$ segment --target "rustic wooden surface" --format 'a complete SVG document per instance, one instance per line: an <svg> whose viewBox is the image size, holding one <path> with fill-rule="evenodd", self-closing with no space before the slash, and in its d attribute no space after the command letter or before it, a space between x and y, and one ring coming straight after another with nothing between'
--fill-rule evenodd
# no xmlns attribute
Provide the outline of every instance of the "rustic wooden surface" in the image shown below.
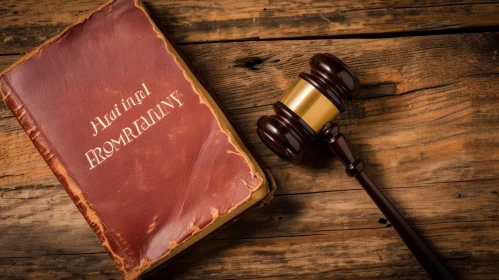
<svg viewBox="0 0 499 280"><path fill-rule="evenodd" d="M275 156L256 138L255 124L258 117L271 112L270 106L300 71L307 69L307 59L316 52L331 52L345 61L358 76L362 84L360 96L352 102L339 121L357 156L364 159L368 173L455 273L464 279L499 279L499 28L499 3L495 1L431 1L399 0L392 3L377 0L359 1L235 1L165 1L146 2L163 30L170 34L231 115L243 136L276 177L279 187L274 200L267 206L252 213L213 238L197 246L176 260L156 278L195 279L265 278L270 279L426 279L426 275L376 207L353 179L346 176L339 162L325 157L301 166L287 164ZM8 109L0 104L0 279L119 279L120 275L86 223ZM79 16L100 5L97 0L3 0L0 10L0 69L4 69L31 49L57 33Z"/></svg>

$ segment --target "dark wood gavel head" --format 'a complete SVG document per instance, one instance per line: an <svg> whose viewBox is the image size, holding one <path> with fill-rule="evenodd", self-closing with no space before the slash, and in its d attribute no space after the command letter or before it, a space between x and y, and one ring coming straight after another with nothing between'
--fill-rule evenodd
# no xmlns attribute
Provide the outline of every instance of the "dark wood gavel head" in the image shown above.
<svg viewBox="0 0 499 280"><path fill-rule="evenodd" d="M301 72L294 84L286 90L280 100L272 106L276 115L264 116L259 119L257 125L257 133L264 143L275 153L286 160L296 163L301 161L307 148L313 146L319 141L321 132L328 123L344 111L344 100L350 100L357 94L359 87L359 81L352 72L343 62L331 54L321 53L314 55L310 61L311 73Z"/></svg>

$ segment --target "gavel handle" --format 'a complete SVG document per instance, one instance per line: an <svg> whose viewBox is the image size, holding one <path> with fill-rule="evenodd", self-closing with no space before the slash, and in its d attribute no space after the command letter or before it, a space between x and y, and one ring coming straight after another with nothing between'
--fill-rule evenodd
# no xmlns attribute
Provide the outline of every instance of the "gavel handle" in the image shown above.
<svg viewBox="0 0 499 280"><path fill-rule="evenodd" d="M450 272L428 246L407 222L403 217L371 180L363 170L364 166L362 162L354 158L343 135L339 132L339 127L335 124L330 123L330 126L324 130L323 135L333 153L337 156L340 161L347 167L346 171L349 176L354 176L389 221L418 261L432 279L455 279Z"/></svg>

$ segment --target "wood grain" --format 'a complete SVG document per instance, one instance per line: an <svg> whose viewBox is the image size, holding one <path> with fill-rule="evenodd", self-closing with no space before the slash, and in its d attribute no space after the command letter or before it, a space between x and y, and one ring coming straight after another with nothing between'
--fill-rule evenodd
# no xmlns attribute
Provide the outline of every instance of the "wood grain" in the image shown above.
<svg viewBox="0 0 499 280"><path fill-rule="evenodd" d="M183 46L183 50L216 95L224 108L228 109L237 126L257 152L273 170L281 187L278 193L296 193L359 188L353 181L343 175L343 167L337 162L324 159L301 166L295 166L283 162L266 149L256 136L255 123L259 116L270 113L270 106L301 70L307 69L307 60L313 53L324 51L335 53L353 68L363 85L359 99L352 102L339 122L358 156L364 159L374 180L384 188L415 186L439 182L465 181L497 178L498 172L493 163L497 159L495 126L497 101L497 76L499 65L495 59L499 38L496 33L483 34L450 35L371 40L333 40L270 42L246 42ZM9 112L2 106L2 123L7 143L0 152L8 167L0 171L0 185L16 186L23 182L31 184L56 184L55 179ZM338 178L333 184L327 178L331 172ZM11 56L2 56L0 60L12 61Z"/></svg>
<svg viewBox="0 0 499 280"><path fill-rule="evenodd" d="M498 191L499 187L498 112L499 64L497 60L499 37L497 33L463 34L376 39L299 40L197 44L180 47L230 114L243 136L276 177L279 187L277 195L271 204L252 213L214 238L198 246L175 261L157 278L202 279L254 278L311 279L323 278L354 279L426 279L425 274L379 211L353 179L346 176L340 162L323 157L302 166L287 164L272 154L258 139L254 130L257 117L271 112L270 106L300 71L307 69L307 59L315 52L331 52L343 59L359 77L362 84L360 96L349 105L346 113L338 121L358 156L364 159L367 171L398 208L457 273L465 279L492 279L499 275ZM11 279L31 279L78 278L107 279L120 277L98 241L9 111L1 104L0 112L0 229L3 233L0 237L0 277ZM5 68L20 56L0 56L0 68Z"/></svg>
<svg viewBox="0 0 499 280"><path fill-rule="evenodd" d="M258 0L244 1L231 0L215 1L198 0L186 2L181 0L175 1L161 0L157 1L145 1L161 28L178 43L258 39L294 38L376 34L388 34L400 32L410 32L477 28L495 26L499 26L499 1L453 0L420 1L416 0L384 1L375 0L335 1L333 5L323 1L299 1L295 0L277 1ZM75 21L75 17L79 17L100 6L105 0L28 0L24 1L10 0L3 0L0 12L2 19L0 23L0 54L11 54L27 52L61 31Z"/></svg>
<svg viewBox="0 0 499 280"><path fill-rule="evenodd" d="M427 279L425 274L392 229L388 228L330 232L326 234L258 239L209 240L188 251L166 269L157 274L153 279L253 279L257 278L302 279L332 278L367 279L380 278L387 279ZM420 226L421 231L433 239L432 245L438 248L446 263L463 278L478 279L491 279L499 273L496 264L498 260L496 248L499 244L497 222L468 222L470 223L428 225ZM33 256L14 258L0 258L0 266L8 279L51 279L65 277L69 278L116 279L120 278L118 273L111 270L112 264L105 252L74 255L68 254ZM28 275L28 277L15 277L18 275ZM32 274L25 274L26 269ZM386 269L387 264L391 269Z"/></svg>
<svg viewBox="0 0 499 280"><path fill-rule="evenodd" d="M3 200L0 205L3 210L1 215L2 225L9 229L0 239L2 246L0 257L27 257L33 255L90 253L103 252L97 241L87 225L59 185L52 186L27 186L13 190L2 191ZM352 230L379 229L390 227L381 213L362 190L348 190L346 191L291 195L277 195L269 206L258 210L244 218L237 226L230 227L217 235L215 239L224 239L242 238L251 239L285 237L322 234L335 231ZM469 183L448 183L425 187L405 188L390 191L398 207L412 224L417 225L456 223L466 223L478 221L494 221L498 220L497 205L497 180L484 180L474 183L471 189ZM68 237L78 240L78 245L67 246ZM20 239L20 234L26 238Z"/></svg>

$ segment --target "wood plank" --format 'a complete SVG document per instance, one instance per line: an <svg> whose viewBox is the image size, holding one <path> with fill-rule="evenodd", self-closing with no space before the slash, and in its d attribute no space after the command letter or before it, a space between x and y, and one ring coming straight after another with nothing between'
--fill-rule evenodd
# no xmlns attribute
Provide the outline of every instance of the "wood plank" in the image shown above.
<svg viewBox="0 0 499 280"><path fill-rule="evenodd" d="M496 131L497 119L497 76L499 65L495 59L499 41L496 33L418 37L372 40L333 40L270 42L247 42L184 46L183 50L221 101L223 107L228 109L237 126L257 153L271 169L280 186L278 193L298 193L359 188L355 182L343 174L343 167L337 162L325 158L300 166L289 165L273 155L257 138L255 131L256 120L262 115L270 113L269 106L292 81L298 72L307 68L307 60L315 52L333 52L346 61L358 75L364 86L358 100L354 100L339 122L357 154L365 160L369 173L381 187L389 188L416 186L438 182L456 182L498 178ZM1 104L0 137L6 144L0 147L1 163L5 168L0 168L0 184L4 189L27 184L53 185L57 182L9 112ZM259 65L248 67L248 61L261 61ZM0 61L6 59L12 61L11 56L1 56ZM259 70L250 70L257 66Z"/></svg>
<svg viewBox="0 0 499 280"><path fill-rule="evenodd" d="M99 253L97 254L65 255L59 255L39 256L35 258L0 258L0 268L2 272L0 276L3 279L9 279L13 280L22 279L110 279L124 279L114 265L107 253Z"/></svg>
<svg viewBox="0 0 499 280"><path fill-rule="evenodd" d="M225 241L211 241L200 245L198 252L191 252L176 260L176 265L172 265L161 275L172 275L183 278L230 278L236 275L243 275L248 279L285 276L301 279L301 274L310 278L364 279L405 277L412 279L428 279L403 243L397 238L394 229L380 229L376 230L348 231L334 232L323 235L259 239L237 239ZM490 279L491 276L497 275L499 268L492 264L498 260L497 250L491 249L499 244L497 222L429 225L423 227L423 232L434 239L437 249L450 268L463 279L474 278ZM228 256L232 261L227 262ZM386 269L387 264L391 269Z"/></svg>
<svg viewBox="0 0 499 280"><path fill-rule="evenodd" d="M147 6L152 12L161 28L170 35L177 43L206 42L234 40L290 38L349 35L380 34L398 32L407 32L464 28L476 28L499 25L499 5L498 1L460 0L446 1L442 0L432 1L403 0L390 2L375 0L335 1L334 5L326 4L322 1L306 1L290 0L274 2L263 0L241 1L234 0L212 1L198 0L189 2L160 0L162 1L146 1ZM25 53L61 31L76 19L101 5L104 0L31 0L25 1L3 0L2 20L0 24L0 54Z"/></svg>
<svg viewBox="0 0 499 280"><path fill-rule="evenodd" d="M491 73L499 73L499 33L470 33L468 34L444 35L375 39L345 39L223 43L180 46L183 52L222 102L223 106L230 110L262 106L272 104L292 82L299 72L308 70L308 60L314 54L320 52L329 52L339 57L353 70L360 80L363 87L358 99L398 95L451 84L469 76L478 76ZM356 101L352 104L344 118L362 118L366 112Z"/></svg>
<svg viewBox="0 0 499 280"><path fill-rule="evenodd" d="M392 228L344 231L307 236L253 239L210 240L198 245L177 259L159 274L154 275L154 279L228 279L232 278L245 279L267 278L292 279L315 279L319 278L332 279L371 279L375 278L392 279L427 279L427 277ZM464 279L491 279L499 273L499 268L495 265L499 260L499 255L496 249L499 245L499 229L498 222L470 222L457 224L423 225L423 232L434 239L432 245L437 247L448 266ZM0 258L0 268L9 279L52 279L69 278L116 279L120 277L116 269L113 273L111 261L105 252L92 254L31 256L22 258Z"/></svg>
<svg viewBox="0 0 499 280"><path fill-rule="evenodd" d="M92 232L60 185L46 186L24 186L9 190L0 190L0 210L0 226L3 230L0 240L2 247L0 257L27 257L35 255L96 253L104 251ZM217 239L284 237L325 233L334 231L372 229L378 229L390 227L381 213L363 190L349 190L343 191L294 195L277 195L270 204L251 213L240 222L217 235ZM418 227L430 224L461 223L499 220L497 208L498 194L498 180L482 180L471 183L441 183L423 187L392 189L386 190L386 194L394 198L394 204L411 223ZM71 240L79 240L76 245Z"/></svg>

